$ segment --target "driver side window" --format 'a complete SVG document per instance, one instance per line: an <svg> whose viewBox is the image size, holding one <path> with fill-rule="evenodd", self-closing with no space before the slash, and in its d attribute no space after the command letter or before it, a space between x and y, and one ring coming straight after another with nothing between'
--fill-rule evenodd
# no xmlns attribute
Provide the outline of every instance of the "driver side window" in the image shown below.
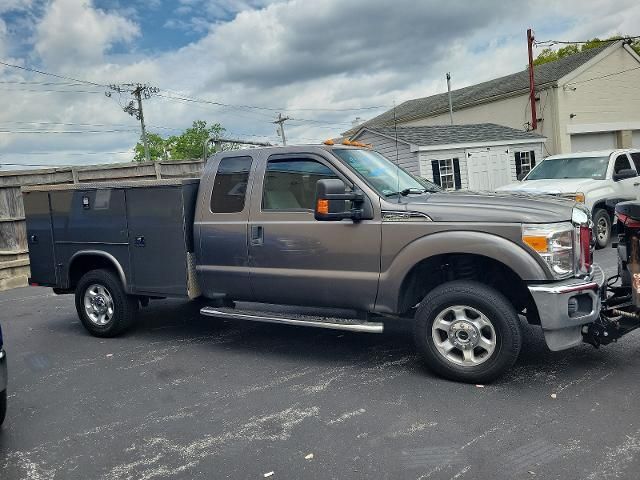
<svg viewBox="0 0 640 480"><path fill-rule="evenodd" d="M614 174L618 173L622 170L629 169L633 169L626 154L620 154L616 159L614 165Z"/></svg>
<svg viewBox="0 0 640 480"><path fill-rule="evenodd" d="M263 183L262 211L287 211L314 210L316 187L317 181L323 179L335 179L339 177L329 167L317 161L303 158L268 160Z"/></svg>

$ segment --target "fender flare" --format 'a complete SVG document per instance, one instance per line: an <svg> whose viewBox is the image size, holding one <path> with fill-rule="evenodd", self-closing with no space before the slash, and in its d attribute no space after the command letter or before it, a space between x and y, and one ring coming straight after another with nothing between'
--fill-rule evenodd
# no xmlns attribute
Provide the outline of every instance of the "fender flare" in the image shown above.
<svg viewBox="0 0 640 480"><path fill-rule="evenodd" d="M69 261L69 266L67 270L67 279L70 283L70 276L71 268L76 260L81 257L86 256L99 256L107 259L112 263L116 270L119 276L125 290L129 289L126 276L124 270L118 260L111 254L107 252L99 250L80 250L72 255Z"/></svg>
<svg viewBox="0 0 640 480"><path fill-rule="evenodd" d="M385 271L381 272L379 293L375 310L387 313L397 313L401 290L405 279L414 266L418 263L432 257L443 254L472 254L489 258L501 263L515 272L523 281L536 280L551 280L550 274L543 266L542 259L536 259L533 254L521 246L500 236L476 231L451 231L432 234L417 239L404 247L395 257L389 267Z"/></svg>

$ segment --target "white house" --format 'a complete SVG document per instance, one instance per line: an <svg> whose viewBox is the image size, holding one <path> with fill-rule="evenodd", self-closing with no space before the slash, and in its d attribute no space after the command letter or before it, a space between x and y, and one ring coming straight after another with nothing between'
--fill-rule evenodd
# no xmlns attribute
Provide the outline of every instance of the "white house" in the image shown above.
<svg viewBox="0 0 640 480"><path fill-rule="evenodd" d="M538 124L537 132L547 138L544 151L545 155L612 148L640 147L640 57L624 41L618 41L534 67ZM452 91L453 115L455 124L473 124L491 122L521 130L530 130L529 85L529 73L526 69L517 73L460 89ZM449 124L447 93L406 101L396 108L395 116L399 126L423 126ZM362 126L376 128L394 126L394 111L390 110L366 122ZM352 135L358 128L346 132Z"/></svg>
<svg viewBox="0 0 640 480"><path fill-rule="evenodd" d="M483 124L445 125L410 127L378 127L361 127L351 139L368 144L391 160L399 164L412 173L428 179L448 190L463 189L491 191L500 186L516 181L518 175L527 173L534 166L536 161L543 158L543 146L546 138L534 132L528 132L490 123Z"/></svg>

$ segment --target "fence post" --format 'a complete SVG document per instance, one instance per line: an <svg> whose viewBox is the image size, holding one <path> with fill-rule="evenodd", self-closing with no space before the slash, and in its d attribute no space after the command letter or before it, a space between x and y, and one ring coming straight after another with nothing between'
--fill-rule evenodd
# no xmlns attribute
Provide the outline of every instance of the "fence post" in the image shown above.
<svg viewBox="0 0 640 480"><path fill-rule="evenodd" d="M159 161L155 161L157 162L154 162L154 167L157 179L161 179L162 178L161 171L161 165Z"/></svg>

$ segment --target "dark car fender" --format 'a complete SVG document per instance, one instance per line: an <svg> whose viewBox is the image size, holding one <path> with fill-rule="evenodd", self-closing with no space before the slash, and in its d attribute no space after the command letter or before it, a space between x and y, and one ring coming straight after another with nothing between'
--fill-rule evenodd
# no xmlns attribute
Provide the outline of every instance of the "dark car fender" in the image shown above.
<svg viewBox="0 0 640 480"><path fill-rule="evenodd" d="M382 313L397 313L399 300L404 280L414 266L418 263L436 255L460 253L473 254L490 258L499 262L510 268L514 272L524 281L535 280L539 281L550 280L549 275L540 262L529 252L519 245L509 240L499 236L482 232L468 231L450 231L437 233L421 237L408 244L396 255L388 269L381 272L376 310Z"/></svg>

